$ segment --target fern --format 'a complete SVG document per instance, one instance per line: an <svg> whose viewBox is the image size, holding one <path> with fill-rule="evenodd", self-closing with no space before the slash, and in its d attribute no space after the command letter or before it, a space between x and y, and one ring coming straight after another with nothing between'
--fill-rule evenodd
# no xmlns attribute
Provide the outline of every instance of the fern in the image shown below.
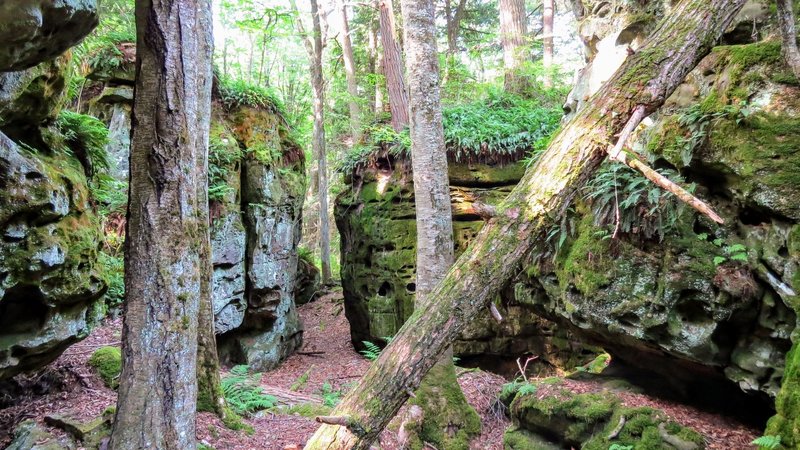
<svg viewBox="0 0 800 450"><path fill-rule="evenodd" d="M766 435L758 438L751 442L754 445L756 445L762 448L770 450L778 449L781 445L781 437L779 436Z"/></svg>
<svg viewBox="0 0 800 450"><path fill-rule="evenodd" d="M77 157L84 167L86 173L90 178L98 173L107 171L110 167L105 146L109 141L108 136L108 130L103 122L91 116L80 114L65 110L61 112L56 120L56 126L62 136L63 141L57 150Z"/></svg>
<svg viewBox="0 0 800 450"><path fill-rule="evenodd" d="M615 443L609 446L608 450L634 450L634 446L630 445L623 445Z"/></svg>
<svg viewBox="0 0 800 450"><path fill-rule="evenodd" d="M278 400L273 396L264 394L263 389L259 384L261 377L260 373L249 374L249 366L243 365L239 365L232 368L229 375L222 378L221 383L223 394L228 404L237 414L248 415L256 411L274 407Z"/></svg>
<svg viewBox="0 0 800 450"><path fill-rule="evenodd" d="M367 359L373 361L377 359L382 349L375 344L369 341L362 341L366 349L359 352Z"/></svg>
<svg viewBox="0 0 800 450"><path fill-rule="evenodd" d="M340 401L342 397L343 393L340 391L334 391L331 384L328 382L324 382L320 390L320 393L323 399L323 405L332 408L336 406Z"/></svg>

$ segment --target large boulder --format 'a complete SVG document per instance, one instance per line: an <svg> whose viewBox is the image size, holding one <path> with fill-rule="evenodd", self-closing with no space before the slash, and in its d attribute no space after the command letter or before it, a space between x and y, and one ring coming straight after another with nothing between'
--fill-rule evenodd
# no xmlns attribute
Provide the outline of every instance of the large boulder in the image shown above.
<svg viewBox="0 0 800 450"><path fill-rule="evenodd" d="M45 62L29 69L15 72L0 73L0 127L6 134L15 139L23 138L27 135L36 134L39 126L44 123L52 120L58 115L63 103L66 84L65 73L70 56L62 56L51 61Z"/></svg>
<svg viewBox="0 0 800 450"><path fill-rule="evenodd" d="M42 62L50 60L77 44L98 25L97 0L5 0L0 5L0 39L3 43L0 53L0 72L24 70Z"/></svg>
<svg viewBox="0 0 800 450"><path fill-rule="evenodd" d="M0 231L3 237L0 241L0 379L23 371L37 368L52 361L68 346L86 336L94 323L102 303L96 301L107 289L96 259L101 236L100 223L90 206L87 182L81 163L70 157L31 152L22 148L0 133Z"/></svg>

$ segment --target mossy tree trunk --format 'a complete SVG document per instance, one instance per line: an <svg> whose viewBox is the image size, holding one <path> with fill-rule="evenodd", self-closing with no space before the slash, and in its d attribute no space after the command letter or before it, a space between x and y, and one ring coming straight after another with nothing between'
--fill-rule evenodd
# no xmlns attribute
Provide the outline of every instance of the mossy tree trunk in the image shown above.
<svg viewBox="0 0 800 450"><path fill-rule="evenodd" d="M792 70L796 77L800 79L800 50L798 50L797 37L796 20L793 7L793 0L776 0L780 30L782 39L782 50L786 63Z"/></svg>
<svg viewBox="0 0 800 450"><path fill-rule="evenodd" d="M415 309L427 309L430 294L438 283L445 277L454 260L454 244L447 158L444 139L439 83L439 65L436 41L435 4L427 0L402 0L401 4L405 35L406 69L408 79L411 146L415 199L417 239L416 276L416 298ZM455 449L467 449L469 440L480 432L480 419L467 402L457 382L451 346L424 379L413 401L423 410L422 425L417 438L438 448Z"/></svg>
<svg viewBox="0 0 800 450"><path fill-rule="evenodd" d="M195 418L197 387L196 364L198 357L198 320L202 295L208 295L209 257L208 205L204 190L211 101L211 5L209 0L145 0L136 2L137 45L136 96L134 101L126 243L125 275L126 293L122 338L123 366L120 382L117 411L110 443L110 449L186 449L195 447Z"/></svg>
<svg viewBox="0 0 800 450"><path fill-rule="evenodd" d="M366 449L408 398L408 391L416 388L422 379L471 319L487 307L490 301L517 271L520 263L545 239L548 231L604 159L635 110L640 107L648 114L657 110L698 62L708 53L747 0L683 0L662 22L644 47L631 56L579 114L556 135L546 151L530 169L471 244L429 296L427 309L417 309L355 387L332 413L344 418L349 426L323 425L307 443L306 449Z"/></svg>

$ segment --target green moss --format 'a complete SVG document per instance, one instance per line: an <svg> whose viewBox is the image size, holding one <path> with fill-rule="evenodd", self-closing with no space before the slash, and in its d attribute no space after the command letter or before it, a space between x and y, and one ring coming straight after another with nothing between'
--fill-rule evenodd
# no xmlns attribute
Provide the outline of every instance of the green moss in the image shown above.
<svg viewBox="0 0 800 450"><path fill-rule="evenodd" d="M289 406L278 406L267 410L272 413L284 415L298 415L303 417L312 418L331 414L332 408L321 404L311 403L303 403Z"/></svg>
<svg viewBox="0 0 800 450"><path fill-rule="evenodd" d="M571 285L586 296L591 296L604 286L608 285L613 278L613 261L610 255L609 241L603 239L597 235L598 228L593 225L593 217L589 214L585 214L575 232L576 236L565 244L565 248L560 252L557 258L555 271L563 289Z"/></svg>
<svg viewBox="0 0 800 450"><path fill-rule="evenodd" d="M630 446L638 450L659 450L672 447L663 440L662 431L675 437L688 444L692 443L697 445L697 450L705 447L703 436L691 429L680 425L674 422L668 422L666 417L661 411L650 408L643 407L641 408L619 408L614 414L605 429L598 433L581 447L585 450L607 450L611 445L616 444L620 446ZM626 423L612 440L607 437L616 431L623 416Z"/></svg>
<svg viewBox="0 0 800 450"><path fill-rule="evenodd" d="M223 423L228 429L236 431L244 431L248 435L252 435L255 431L253 427L245 422L242 417L237 414L231 409L226 407L224 416Z"/></svg>
<svg viewBox="0 0 800 450"><path fill-rule="evenodd" d="M117 388L119 384L119 378L122 368L122 359L120 347L105 346L98 349L92 354L89 360L89 365L93 367L101 378L106 386L113 389Z"/></svg>
<svg viewBox="0 0 800 450"><path fill-rule="evenodd" d="M471 406L467 402L458 384L453 364L439 364L435 365L426 376L415 393L416 397L410 403L418 405L423 409L424 419L418 436L422 441L431 443L438 448L457 449L468 449L470 440L481 432L480 418ZM451 436L453 429L456 433Z"/></svg>

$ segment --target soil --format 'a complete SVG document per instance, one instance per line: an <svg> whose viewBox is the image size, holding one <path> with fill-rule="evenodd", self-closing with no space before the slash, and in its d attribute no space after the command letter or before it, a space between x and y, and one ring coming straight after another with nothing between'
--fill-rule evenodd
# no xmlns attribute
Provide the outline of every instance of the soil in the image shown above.
<svg viewBox="0 0 800 450"><path fill-rule="evenodd" d="M11 441L14 428L21 420L32 419L43 424L45 415L66 414L87 421L99 416L116 402L116 392L106 387L88 364L88 360L94 350L105 345L119 345L121 320L117 318L106 322L83 341L68 348L59 358L36 374L19 376L0 387L0 449ZM305 328L303 349L287 359L278 369L262 374L261 383L268 391L284 392L308 399L339 396L354 388L371 362L354 350L350 340L349 327L343 313L343 301L340 293L330 293L313 302L300 306L299 311ZM254 429L251 434L226 428L217 417L209 413L197 414L197 440L218 450L283 449L301 448L319 425L310 417L262 412L243 420ZM694 428L706 436L710 449L745 449L760 433L721 416L705 413L686 406L657 399L646 395L622 392L620 396L629 406L652 406L663 410L675 421ZM502 434L510 423L496 398L506 379L492 373L476 370L459 369L459 382L469 402L482 418L482 434L472 442L472 449L502 450ZM599 384L588 381L565 380L565 386L578 392L603 389ZM390 426L380 437L382 448L389 450L397 449L395 426ZM60 430L49 428L56 435L64 434Z"/></svg>

